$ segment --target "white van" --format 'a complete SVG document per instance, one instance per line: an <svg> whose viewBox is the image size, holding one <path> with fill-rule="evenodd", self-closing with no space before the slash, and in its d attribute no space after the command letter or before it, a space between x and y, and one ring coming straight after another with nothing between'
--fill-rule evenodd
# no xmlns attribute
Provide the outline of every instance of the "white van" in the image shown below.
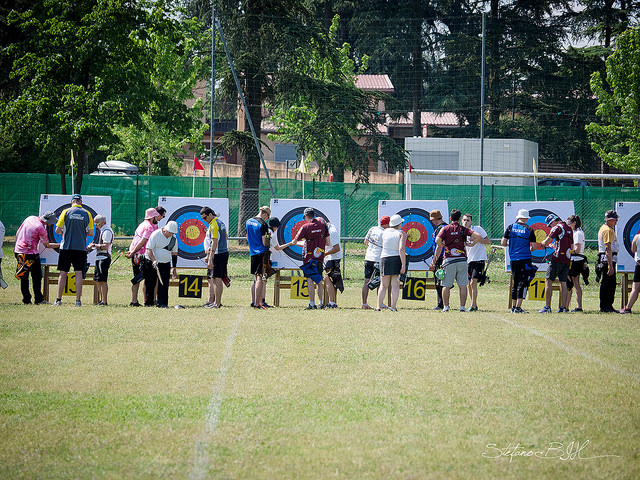
<svg viewBox="0 0 640 480"><path fill-rule="evenodd" d="M121 161L113 160L99 163L97 167L97 171L90 174L93 175L139 175L138 167L134 165L127 162Z"/></svg>

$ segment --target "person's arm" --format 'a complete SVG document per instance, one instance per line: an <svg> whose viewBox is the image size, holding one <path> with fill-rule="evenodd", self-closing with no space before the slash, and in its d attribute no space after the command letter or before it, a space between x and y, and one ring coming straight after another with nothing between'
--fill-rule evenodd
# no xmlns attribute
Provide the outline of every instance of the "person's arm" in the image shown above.
<svg viewBox="0 0 640 480"><path fill-rule="evenodd" d="M327 255L331 255L340 251L340 245L339 243L337 244L332 246L325 254ZM327 246L331 246L329 241Z"/></svg>
<svg viewBox="0 0 640 480"><path fill-rule="evenodd" d="M212 242L210 252L208 259L208 268L213 268L215 251L216 251L218 244L218 238L212 238Z"/></svg>
<svg viewBox="0 0 640 480"><path fill-rule="evenodd" d="M540 243L541 247L545 248L552 243L553 239L552 240L551 236L547 236L544 241Z"/></svg>
<svg viewBox="0 0 640 480"><path fill-rule="evenodd" d="M146 254L149 258L152 263L153 267L156 267L157 265L157 261L153 253L153 250L150 248L146 248Z"/></svg>
<svg viewBox="0 0 640 480"><path fill-rule="evenodd" d="M444 240L439 236L437 237L436 238L436 249L432 258L432 262L429 269L431 270L435 270L436 260L440 257L442 250L444 247Z"/></svg>
<svg viewBox="0 0 640 480"><path fill-rule="evenodd" d="M175 279L177 278L177 269L178 253L176 252L172 252L171 263L172 261L172 278Z"/></svg>
<svg viewBox="0 0 640 480"><path fill-rule="evenodd" d="M130 246L130 250L124 255L128 258L131 258L134 254L136 252L145 247L148 241L149 240L145 238L141 238L138 242L138 243L131 247Z"/></svg>
<svg viewBox="0 0 640 480"><path fill-rule="evenodd" d="M615 273L613 266L613 256L611 247L611 243L609 242L610 243L605 243L605 252L607 260L608 266L607 275L610 276L614 275Z"/></svg>
<svg viewBox="0 0 640 480"><path fill-rule="evenodd" d="M407 272L406 257L406 252L405 248L407 237L407 233L401 230L401 233L399 243L399 252L401 260L402 266L400 272L401 274L405 274Z"/></svg>
<svg viewBox="0 0 640 480"><path fill-rule="evenodd" d="M640 238L640 234L637 234L633 239L631 245L631 250L634 254L637 253L637 243ZM579 245L578 243L577 245Z"/></svg>

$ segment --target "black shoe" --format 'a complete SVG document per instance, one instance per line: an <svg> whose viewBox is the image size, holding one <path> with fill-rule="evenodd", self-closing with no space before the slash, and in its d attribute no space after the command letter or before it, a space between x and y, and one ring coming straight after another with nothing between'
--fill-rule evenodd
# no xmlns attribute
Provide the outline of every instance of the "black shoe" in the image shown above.
<svg viewBox="0 0 640 480"><path fill-rule="evenodd" d="M600 312L603 313L614 313L618 314L619 312L619 311L611 307L604 309L600 309Z"/></svg>
<svg viewBox="0 0 640 480"><path fill-rule="evenodd" d="M310 310L317 309L316 305L313 305L309 304L308 307L305 308L305 310Z"/></svg>
<svg viewBox="0 0 640 480"><path fill-rule="evenodd" d="M141 304L138 302L130 302L129 306L134 307L141 307Z"/></svg>

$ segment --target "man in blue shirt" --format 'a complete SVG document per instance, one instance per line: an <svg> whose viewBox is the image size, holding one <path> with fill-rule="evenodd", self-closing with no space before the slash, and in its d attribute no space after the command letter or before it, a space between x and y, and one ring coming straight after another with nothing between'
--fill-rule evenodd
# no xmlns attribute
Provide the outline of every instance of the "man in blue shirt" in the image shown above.
<svg viewBox="0 0 640 480"><path fill-rule="evenodd" d="M513 303L511 313L527 313L521 306L528 287L530 282L530 277L528 273L532 271L531 256L531 250L535 248L536 238L535 233L531 227L526 224L529 218L529 212L525 209L520 209L517 215L516 222L508 226L501 241L502 246L508 245L512 278L513 278L511 296Z"/></svg>
<svg viewBox="0 0 640 480"><path fill-rule="evenodd" d="M261 206L257 216L247 220L246 225L246 230L247 238L250 250L251 260L250 270L254 277L254 281L251 288L251 306L257 308L269 308L264 300L266 292L266 279L264 273L264 260L266 249L269 243L269 230L267 222L271 214L271 209L267 206Z"/></svg>
<svg viewBox="0 0 640 480"><path fill-rule="evenodd" d="M62 212L56 225L56 233L63 236L60 249L58 263L59 274L57 298L52 306L60 306L63 292L71 265L73 265L76 281L76 306L81 306L81 299L82 287L87 260L87 237L94 237L94 227L92 215L82 207L82 195L74 194L71 201L71 206Z"/></svg>

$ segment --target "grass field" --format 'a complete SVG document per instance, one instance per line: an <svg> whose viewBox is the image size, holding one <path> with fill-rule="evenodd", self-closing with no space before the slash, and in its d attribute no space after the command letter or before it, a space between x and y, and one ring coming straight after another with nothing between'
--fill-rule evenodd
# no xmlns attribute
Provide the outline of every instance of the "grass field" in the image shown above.
<svg viewBox="0 0 640 480"><path fill-rule="evenodd" d="M202 309L203 300L180 300L188 309L166 310L124 307L129 301L129 265L121 260L112 271L109 308L90 306L90 288L86 289L83 308L72 307L73 298L64 298L64 307L22 306L18 282L11 275L16 264L6 244L3 269L10 288L0 292L0 478L341 479L567 479L640 478L640 329L637 315L604 315L596 313L598 283L586 287L585 314L515 315L507 313L508 278L496 261L491 284L480 289L479 313L433 312L434 292L427 292L427 302L399 301L399 312L360 311L360 281L350 280L336 310L303 312L304 302L282 296L282 308L257 311L249 307L248 259L236 256L232 264L232 287L225 291L221 310ZM361 257L349 265L353 276L359 276ZM525 300L525 308L534 312L543 304ZM451 304L458 306L456 289ZM170 304L179 302L172 291Z"/></svg>

